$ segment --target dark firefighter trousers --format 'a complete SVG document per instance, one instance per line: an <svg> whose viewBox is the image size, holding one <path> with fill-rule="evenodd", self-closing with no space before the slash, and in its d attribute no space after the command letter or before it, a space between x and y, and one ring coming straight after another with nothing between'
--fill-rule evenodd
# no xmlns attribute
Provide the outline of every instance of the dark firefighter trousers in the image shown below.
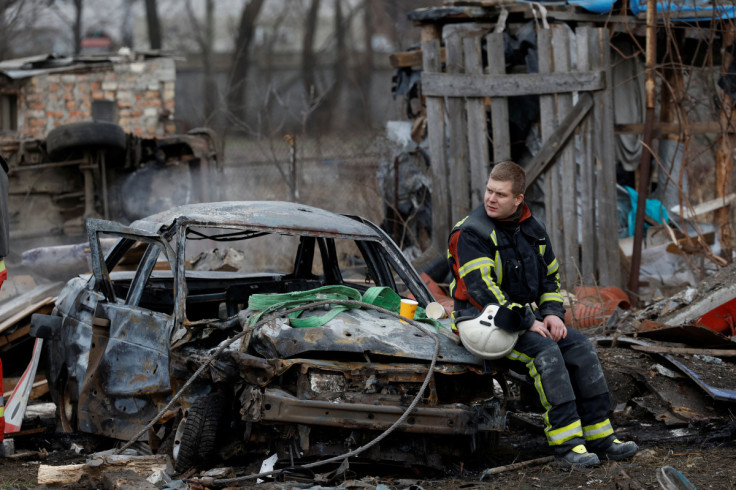
<svg viewBox="0 0 736 490"><path fill-rule="evenodd" d="M610 406L609 392L599 360L593 346L586 336L573 329L568 328L566 337L557 342L529 330L520 336L513 350L507 357L513 361L511 369L528 373L532 379L544 410L545 432L549 444L554 450L560 456L579 444L585 444L589 450L605 449L616 438L608 417Z"/></svg>

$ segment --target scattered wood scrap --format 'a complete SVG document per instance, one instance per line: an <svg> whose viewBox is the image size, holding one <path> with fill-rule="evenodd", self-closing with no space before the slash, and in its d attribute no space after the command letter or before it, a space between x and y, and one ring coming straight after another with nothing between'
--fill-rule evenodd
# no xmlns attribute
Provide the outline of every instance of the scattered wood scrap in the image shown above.
<svg viewBox="0 0 736 490"><path fill-rule="evenodd" d="M546 457L540 458L502 466L487 469L481 474L480 480L482 480L487 476L488 476L508 471L513 471L520 468L529 466L533 466L545 464L554 461L554 456L548 456Z"/></svg>
<svg viewBox="0 0 736 490"><path fill-rule="evenodd" d="M40 465L38 472L38 485L63 485L76 484L86 475L92 482L101 482L104 473L112 471L122 471L129 470L144 478L156 471L166 469L166 458L162 455L143 456L110 455L90 460L85 463L60 466Z"/></svg>

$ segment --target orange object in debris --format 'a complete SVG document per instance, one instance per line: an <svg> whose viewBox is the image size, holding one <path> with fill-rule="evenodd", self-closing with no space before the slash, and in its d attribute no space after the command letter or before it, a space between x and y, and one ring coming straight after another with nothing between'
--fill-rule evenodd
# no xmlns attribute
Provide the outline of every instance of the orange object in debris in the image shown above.
<svg viewBox="0 0 736 490"><path fill-rule="evenodd" d="M585 328L601 324L606 321L615 310L619 308L626 310L630 308L630 301L627 295L620 288L614 287L600 287L584 286L582 287L576 287L574 291L577 301L572 307L567 309L565 315L565 323L574 328Z"/></svg>
<svg viewBox="0 0 736 490"><path fill-rule="evenodd" d="M735 324L736 322L736 298L735 298L713 309L696 320L694 323L704 326L710 329L724 334L728 336L736 336Z"/></svg>

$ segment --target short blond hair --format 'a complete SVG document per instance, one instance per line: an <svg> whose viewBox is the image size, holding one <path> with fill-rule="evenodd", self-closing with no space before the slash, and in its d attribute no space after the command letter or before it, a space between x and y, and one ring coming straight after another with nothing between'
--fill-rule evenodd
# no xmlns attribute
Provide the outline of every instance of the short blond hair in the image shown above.
<svg viewBox="0 0 736 490"><path fill-rule="evenodd" d="M494 164L492 169L489 175L489 179L505 182L511 182L512 184L511 190L516 196L524 193L526 186L526 174L524 169L513 161L503 161Z"/></svg>

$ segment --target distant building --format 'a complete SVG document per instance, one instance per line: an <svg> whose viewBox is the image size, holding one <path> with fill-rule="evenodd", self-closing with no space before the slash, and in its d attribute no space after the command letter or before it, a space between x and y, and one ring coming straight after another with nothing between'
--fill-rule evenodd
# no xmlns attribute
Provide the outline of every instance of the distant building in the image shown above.
<svg viewBox="0 0 736 490"><path fill-rule="evenodd" d="M102 55L75 57L37 56L0 62L0 138L44 138L50 130L60 125L73 122L97 120L117 123L127 132L144 137L164 136L175 132L173 117L175 109L175 80L176 76L174 60L170 58L121 51L115 55Z"/></svg>

